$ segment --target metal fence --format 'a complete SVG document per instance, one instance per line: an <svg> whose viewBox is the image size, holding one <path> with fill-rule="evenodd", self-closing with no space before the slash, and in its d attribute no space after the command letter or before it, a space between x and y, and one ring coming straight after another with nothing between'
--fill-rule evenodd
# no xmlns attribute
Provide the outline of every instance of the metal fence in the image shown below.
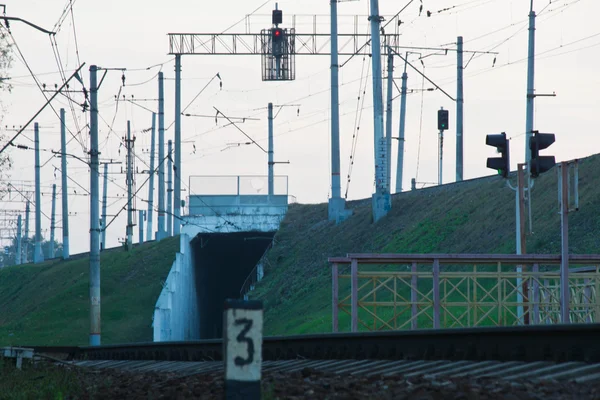
<svg viewBox="0 0 600 400"><path fill-rule="evenodd" d="M211 195L268 195L268 176L190 176L189 181L190 195L210 196ZM288 195L288 176L274 176L273 181L274 191L273 195Z"/></svg>
<svg viewBox="0 0 600 400"><path fill-rule="evenodd" d="M560 255L378 255L364 254L328 259L332 266L332 308L333 330L367 331L426 328L443 328L561 323L561 304L567 303L569 322L588 323L600 321L600 255L571 256L570 261L579 268L571 268L568 275L569 296L563 298L560 288Z"/></svg>

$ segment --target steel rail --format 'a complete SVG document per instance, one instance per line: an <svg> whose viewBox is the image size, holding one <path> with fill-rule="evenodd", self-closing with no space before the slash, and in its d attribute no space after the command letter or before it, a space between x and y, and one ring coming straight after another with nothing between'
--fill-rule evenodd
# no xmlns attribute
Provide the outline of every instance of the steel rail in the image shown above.
<svg viewBox="0 0 600 400"><path fill-rule="evenodd" d="M264 337L263 342L263 360L320 359L340 360L347 359L400 360L505 361L600 362L600 347L597 342L600 335L600 324L554 325L426 330L373 332L367 333L346 333ZM157 360L180 361L222 361L222 339L196 341L140 343L96 346L64 347L20 346L33 348L36 353L63 354L63 358L82 360Z"/></svg>

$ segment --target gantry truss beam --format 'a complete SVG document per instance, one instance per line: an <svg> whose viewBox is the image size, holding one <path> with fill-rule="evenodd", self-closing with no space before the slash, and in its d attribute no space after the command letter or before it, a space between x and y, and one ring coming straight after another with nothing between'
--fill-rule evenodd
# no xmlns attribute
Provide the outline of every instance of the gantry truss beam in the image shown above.
<svg viewBox="0 0 600 400"><path fill-rule="evenodd" d="M169 33L169 55L259 55L263 54L267 45L260 33ZM313 33L309 34L295 33L292 38L296 55L330 55L330 34L322 33ZM365 52L370 55L370 34L353 33L355 34L338 34L339 56L350 56ZM382 40L382 54L387 55L388 47L399 48L399 34L386 34L381 36Z"/></svg>

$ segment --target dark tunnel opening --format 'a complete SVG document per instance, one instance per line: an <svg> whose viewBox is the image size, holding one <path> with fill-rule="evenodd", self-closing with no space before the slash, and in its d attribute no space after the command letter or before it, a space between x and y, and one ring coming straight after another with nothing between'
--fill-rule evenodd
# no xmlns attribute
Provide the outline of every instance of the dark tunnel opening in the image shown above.
<svg viewBox="0 0 600 400"><path fill-rule="evenodd" d="M191 241L192 254L196 279L195 283L198 303L200 339L222 338L223 328L223 307L225 299L229 298L240 299L240 291L246 279L271 243L275 232L238 232L236 233L221 233L199 234Z"/></svg>

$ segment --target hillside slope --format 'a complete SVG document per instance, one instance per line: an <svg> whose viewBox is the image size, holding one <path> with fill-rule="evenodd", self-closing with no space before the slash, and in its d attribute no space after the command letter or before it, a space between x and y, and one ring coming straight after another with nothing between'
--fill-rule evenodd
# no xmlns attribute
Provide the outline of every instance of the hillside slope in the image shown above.
<svg viewBox="0 0 600 400"><path fill-rule="evenodd" d="M473 180L394 195L391 212L376 224L371 222L371 199L348 203L355 213L350 219L338 225L327 220L327 204L313 205L292 205L275 238L275 245L269 254L264 278L250 296L265 301L265 334L281 334L327 332L331 330L331 273L327 261L328 257L364 252L431 253L515 253L515 195L500 176L492 176ZM595 177L600 168L600 155L580 160L579 177L580 210L570 214L570 252L575 253L598 253L600 249L600 220L597 216L600 209L600 188ZM560 218L557 201L558 196L556 167L537 179L533 191L533 234L527 236L527 253L560 253ZM517 177L513 172L510 178L514 186Z"/></svg>
<svg viewBox="0 0 600 400"><path fill-rule="evenodd" d="M89 259L85 257L77 257L69 261L56 260L37 265L31 264L0 269L0 346L16 344L25 345L88 345L89 323ZM153 308L179 248L179 237L134 247L130 253L122 249L110 249L101 253L102 344L108 344L152 340L152 318Z"/></svg>

